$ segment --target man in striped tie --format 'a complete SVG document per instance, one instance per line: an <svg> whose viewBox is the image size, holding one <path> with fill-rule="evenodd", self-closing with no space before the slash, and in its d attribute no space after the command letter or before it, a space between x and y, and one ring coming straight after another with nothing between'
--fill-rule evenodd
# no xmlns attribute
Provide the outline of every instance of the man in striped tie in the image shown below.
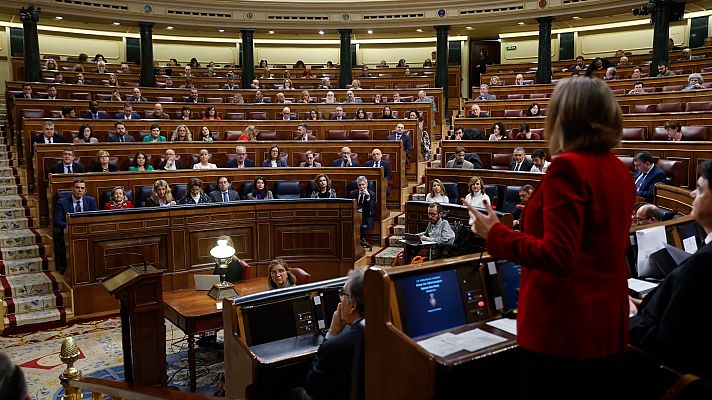
<svg viewBox="0 0 712 400"><path fill-rule="evenodd" d="M231 189L231 183L226 176L222 176L217 180L218 189L213 191L209 193L214 202L223 202L225 203L240 200L238 192Z"/></svg>

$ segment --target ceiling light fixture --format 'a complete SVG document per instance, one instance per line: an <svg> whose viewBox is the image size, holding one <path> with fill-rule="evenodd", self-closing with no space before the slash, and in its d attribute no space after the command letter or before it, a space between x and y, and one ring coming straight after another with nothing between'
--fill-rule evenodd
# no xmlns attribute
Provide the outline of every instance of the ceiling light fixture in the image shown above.
<svg viewBox="0 0 712 400"><path fill-rule="evenodd" d="M223 29L218 29L218 32L222 33L226 30Z"/></svg>
<svg viewBox="0 0 712 400"><path fill-rule="evenodd" d="M519 23L518 21L518 25L523 26L521 25L525 25L525 23L520 21Z"/></svg>
<svg viewBox="0 0 712 400"><path fill-rule="evenodd" d="M270 30L269 32L268 30L268 34L275 34L275 31Z"/></svg>
<svg viewBox="0 0 712 400"><path fill-rule="evenodd" d="M471 30L474 28L470 26L468 26L467 25L466 30Z"/></svg>
<svg viewBox="0 0 712 400"><path fill-rule="evenodd" d="M577 20L581 18L582 17L576 16L571 17L575 20Z"/></svg>
<svg viewBox="0 0 712 400"><path fill-rule="evenodd" d="M120 24L120 22L113 22L114 27L115 26L119 26Z"/></svg>

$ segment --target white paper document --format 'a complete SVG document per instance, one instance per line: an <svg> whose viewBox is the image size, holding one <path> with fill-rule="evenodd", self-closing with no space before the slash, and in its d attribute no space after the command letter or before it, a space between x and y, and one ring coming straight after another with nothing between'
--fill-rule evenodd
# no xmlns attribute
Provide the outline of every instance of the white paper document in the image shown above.
<svg viewBox="0 0 712 400"><path fill-rule="evenodd" d="M697 250L698 249L696 240L695 236L691 236L682 240L683 247L685 251L691 254L694 254Z"/></svg>
<svg viewBox="0 0 712 400"><path fill-rule="evenodd" d="M464 349L460 346L450 341L444 339L451 336L456 336L453 334L448 332L423 340L416 342L426 350L435 355L440 357L444 357L457 352Z"/></svg>
<svg viewBox="0 0 712 400"><path fill-rule="evenodd" d="M628 288L633 291L639 293L646 293L659 285L656 283L650 282L638 279L632 278L628 278Z"/></svg>
<svg viewBox="0 0 712 400"><path fill-rule="evenodd" d="M650 254L663 248L667 242L667 238L664 225L656 227L640 230L636 232L636 240L638 245L637 270L639 273L646 268Z"/></svg>
<svg viewBox="0 0 712 400"><path fill-rule="evenodd" d="M507 340L507 339L479 329L474 329L457 335L447 332L418 342L424 349L437 356L444 357L462 350L470 352L474 352Z"/></svg>
<svg viewBox="0 0 712 400"><path fill-rule="evenodd" d="M516 336L517 334L517 330L516 319L504 318L495 320L485 323L488 325L506 332Z"/></svg>

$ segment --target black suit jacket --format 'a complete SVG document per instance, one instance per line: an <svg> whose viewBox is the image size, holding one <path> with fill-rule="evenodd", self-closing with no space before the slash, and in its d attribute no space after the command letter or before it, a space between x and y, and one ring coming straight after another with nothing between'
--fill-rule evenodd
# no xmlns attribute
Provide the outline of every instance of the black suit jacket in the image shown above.
<svg viewBox="0 0 712 400"><path fill-rule="evenodd" d="M214 202L223 202L222 193L219 189L213 191L209 193L210 197L212 198ZM239 193L231 189L229 189L228 192L228 197L229 201L236 201L240 200Z"/></svg>
<svg viewBox="0 0 712 400"><path fill-rule="evenodd" d="M97 163L98 164L95 164L92 170L92 172L103 172L102 167L101 169L101 164ZM111 164L109 164L108 167L108 172L114 172L118 171L117 167Z"/></svg>
<svg viewBox="0 0 712 400"><path fill-rule="evenodd" d="M343 116L342 116L341 120L349 120L350 118L345 115ZM334 116L329 119L333 120L338 120L337 116Z"/></svg>
<svg viewBox="0 0 712 400"><path fill-rule="evenodd" d="M374 226L375 202L376 196L374 192L369 189L368 191L370 199L368 202L364 202L361 208L362 213L361 229L370 229ZM349 198L354 199L358 202L359 194L359 190L357 189L350 192Z"/></svg>
<svg viewBox="0 0 712 400"><path fill-rule="evenodd" d="M660 182L665 184L666 180L666 174L661 169L654 165L648 172L637 193L637 195L645 198L647 202L652 202L654 195L654 188L655 184ZM635 181L640 174L637 174L634 179Z"/></svg>
<svg viewBox="0 0 712 400"><path fill-rule="evenodd" d="M521 166L519 170L520 171L530 171L532 166L533 166L533 162L529 159L525 158L522 162ZM509 165L509 169L510 171L514 171L516 166L516 162L512 161Z"/></svg>
<svg viewBox="0 0 712 400"><path fill-rule="evenodd" d="M33 136L32 141L34 143L38 143L42 144L45 143L44 134L41 134ZM55 133L52 138L53 139L53 143L64 143L64 138L60 135Z"/></svg>
<svg viewBox="0 0 712 400"><path fill-rule="evenodd" d="M87 111L82 114L82 118L87 119L107 119L108 117L105 112L101 111L99 111L97 112L98 118L93 118L91 111Z"/></svg>
<svg viewBox="0 0 712 400"><path fill-rule="evenodd" d="M708 378L712 376L712 320L706 316L710 303L708 285L712 280L712 242L701 247L680 266L671 272L659 286L645 297L638 314L630 319L630 343L640 347L674 366Z"/></svg>
<svg viewBox="0 0 712 400"><path fill-rule="evenodd" d="M60 162L54 166L50 169L50 173L58 174L61 173L66 173L66 169L63 162ZM72 165L72 172L75 173L84 173L85 169L83 165L73 162Z"/></svg>
<svg viewBox="0 0 712 400"><path fill-rule="evenodd" d="M18 93L13 96L13 97L18 99L25 98L25 97L24 93ZM33 91L30 98L35 99L40 97L35 93Z"/></svg>
<svg viewBox="0 0 712 400"><path fill-rule="evenodd" d="M141 119L141 118L140 114L136 112L132 112L130 120L136 120ZM120 119L122 120L127 119L122 111L121 113L117 113L115 116L115 119Z"/></svg>
<svg viewBox="0 0 712 400"><path fill-rule="evenodd" d="M365 328L362 324L363 320L357 320L338 335L325 341L320 345L311 369L307 375L305 386L306 391L312 399L317 400L327 399L332 400L349 400L352 390L360 394L355 398L363 398L363 384L364 346ZM362 387L351 388L354 383Z"/></svg>
<svg viewBox="0 0 712 400"><path fill-rule="evenodd" d="M236 159L232 159L226 163L226 168L237 168L238 164ZM245 167L254 167L255 165L255 161L248 158L246 158L244 162Z"/></svg>
<svg viewBox="0 0 712 400"><path fill-rule="evenodd" d="M390 180L392 177L392 169L390 165L389 161L385 160L386 159L381 159L380 163L380 167L383 168L384 172L384 176L385 178ZM365 163L365 167L373 167L375 163L375 161L374 160L370 160Z"/></svg>
<svg viewBox="0 0 712 400"><path fill-rule="evenodd" d="M119 135L115 133L110 133L107 138L108 143L109 142L119 142ZM133 142L135 141L134 137L130 135L128 133L124 135L124 142Z"/></svg>
<svg viewBox="0 0 712 400"><path fill-rule="evenodd" d="M282 116L281 115L275 119L277 120L278 121L284 120ZM296 117L291 115L290 114L289 120L296 120Z"/></svg>
<svg viewBox="0 0 712 400"><path fill-rule="evenodd" d="M67 213L71 214L75 212L74 209L73 197L70 195L59 199L55 208L54 227L62 229L66 227L66 215ZM90 196L82 196L82 205L83 211L97 211L97 204L96 199Z"/></svg>
<svg viewBox="0 0 712 400"><path fill-rule="evenodd" d="M339 157L341 158L335 159L337 160L332 161L332 167L343 167L343 158ZM358 161L353 159L352 158L352 163L350 167L358 167L359 165Z"/></svg>

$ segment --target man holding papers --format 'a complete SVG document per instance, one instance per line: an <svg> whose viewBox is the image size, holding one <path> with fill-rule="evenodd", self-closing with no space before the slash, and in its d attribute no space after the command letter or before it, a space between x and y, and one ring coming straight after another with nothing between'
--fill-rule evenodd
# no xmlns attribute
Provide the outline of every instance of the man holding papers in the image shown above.
<svg viewBox="0 0 712 400"><path fill-rule="evenodd" d="M637 310L631 309L632 316L630 322L630 343L639 347L674 367L706 377L712 377L712 321L707 315L712 304L712 299L709 294L709 285L712 281L712 161L708 160L701 164L696 188L692 193L693 201L691 215L707 234L703 246L666 277L662 284L647 296Z"/></svg>

